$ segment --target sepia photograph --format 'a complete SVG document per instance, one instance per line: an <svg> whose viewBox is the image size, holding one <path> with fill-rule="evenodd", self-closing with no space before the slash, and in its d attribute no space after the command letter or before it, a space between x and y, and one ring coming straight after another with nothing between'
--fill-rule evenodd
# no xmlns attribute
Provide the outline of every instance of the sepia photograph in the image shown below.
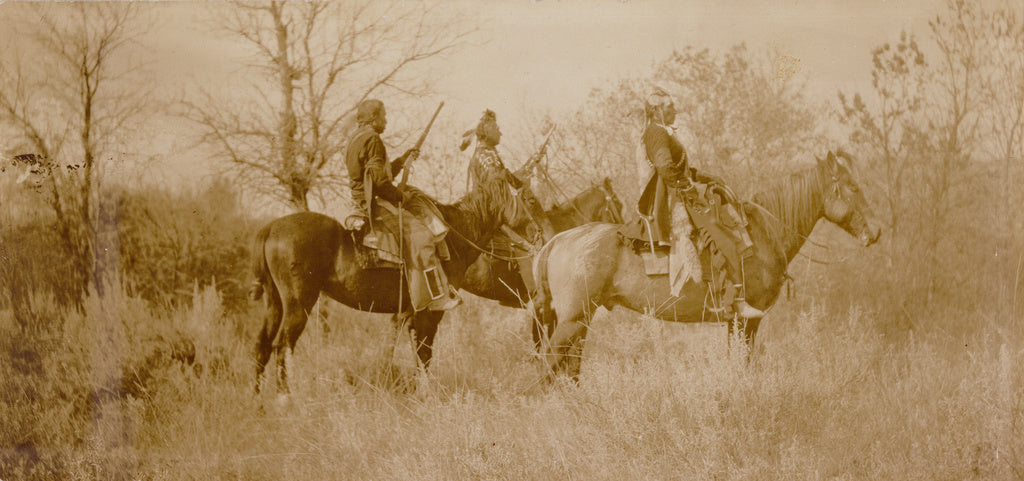
<svg viewBox="0 0 1024 481"><path fill-rule="evenodd" d="M1024 480L1024 5L1018 0L388 0L0 1L0 480Z"/></svg>

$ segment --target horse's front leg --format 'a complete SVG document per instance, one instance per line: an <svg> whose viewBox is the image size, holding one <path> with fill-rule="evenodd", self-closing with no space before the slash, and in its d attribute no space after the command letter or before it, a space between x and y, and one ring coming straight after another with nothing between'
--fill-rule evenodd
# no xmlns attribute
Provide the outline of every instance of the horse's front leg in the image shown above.
<svg viewBox="0 0 1024 481"><path fill-rule="evenodd" d="M432 347L439 324L446 312L441 310L435 311L429 310L425 310L414 314L409 328L414 332L414 349L423 368L428 370L432 357Z"/></svg>

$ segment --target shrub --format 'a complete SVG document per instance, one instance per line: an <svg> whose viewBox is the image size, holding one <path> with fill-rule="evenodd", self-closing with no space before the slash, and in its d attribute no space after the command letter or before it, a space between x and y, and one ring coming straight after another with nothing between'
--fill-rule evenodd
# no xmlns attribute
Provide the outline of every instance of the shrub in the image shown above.
<svg viewBox="0 0 1024 481"><path fill-rule="evenodd" d="M236 310L244 306L249 272L249 250L253 222L245 216L236 192L224 181L218 181L197 192L173 193L165 190L121 191L113 201L117 204L120 263L120 270L129 291L155 304L179 306L191 299L193 283L198 281L200 286L213 285L221 292L229 309Z"/></svg>

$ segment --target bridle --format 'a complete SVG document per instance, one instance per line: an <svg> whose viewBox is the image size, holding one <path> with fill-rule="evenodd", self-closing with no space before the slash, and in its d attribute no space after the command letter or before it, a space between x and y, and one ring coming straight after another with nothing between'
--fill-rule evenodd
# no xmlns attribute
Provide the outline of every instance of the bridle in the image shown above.
<svg viewBox="0 0 1024 481"><path fill-rule="evenodd" d="M517 189L509 184L515 209L521 209L525 211L530 224L534 227L537 236L531 240L526 239L520 235L507 224L502 224L501 229L513 242L515 246L528 252L528 255L520 257L510 257L500 256L491 252L487 252L487 254L500 259L506 260L513 259L515 260L532 257L536 250L537 238L543 238L543 228L541 223L534 214L527 201L522 198L522 194L527 188Z"/></svg>
<svg viewBox="0 0 1024 481"><path fill-rule="evenodd" d="M605 204L603 209L609 211L612 219L613 223L620 224L624 223L620 210L615 208L617 202L620 206L621 203L615 194L605 182L601 182L600 187L605 195Z"/></svg>

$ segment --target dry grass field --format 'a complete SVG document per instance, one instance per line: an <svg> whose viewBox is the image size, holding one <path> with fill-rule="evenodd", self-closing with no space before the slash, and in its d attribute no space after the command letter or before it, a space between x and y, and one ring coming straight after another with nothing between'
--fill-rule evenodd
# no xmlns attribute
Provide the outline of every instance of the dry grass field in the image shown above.
<svg viewBox="0 0 1024 481"><path fill-rule="evenodd" d="M471 298L442 324L430 374L417 370L406 337L390 350L393 334L386 317L360 314L333 304L324 309L326 316L311 322L292 360L294 393L284 399L271 392L253 395L250 352L256 318L225 314L215 290L198 291L192 307L154 316L141 301L117 294L89 298L84 314L54 312L52 323L23 331L7 313L0 314L3 349L11 362L0 363L2 479L30 479L396 479L1020 479L1024 474L1024 357L1020 332L1008 333L999 318L960 333L914 330L896 339L882 330L871 312L855 307L834 309L801 297L780 307L766 324L752 363L740 342L729 343L722 324L672 325L618 310L599 314L593 324L578 385L564 379L540 386L541 364L532 351L526 313ZM175 361L176 347L195 353L193 363Z"/></svg>

